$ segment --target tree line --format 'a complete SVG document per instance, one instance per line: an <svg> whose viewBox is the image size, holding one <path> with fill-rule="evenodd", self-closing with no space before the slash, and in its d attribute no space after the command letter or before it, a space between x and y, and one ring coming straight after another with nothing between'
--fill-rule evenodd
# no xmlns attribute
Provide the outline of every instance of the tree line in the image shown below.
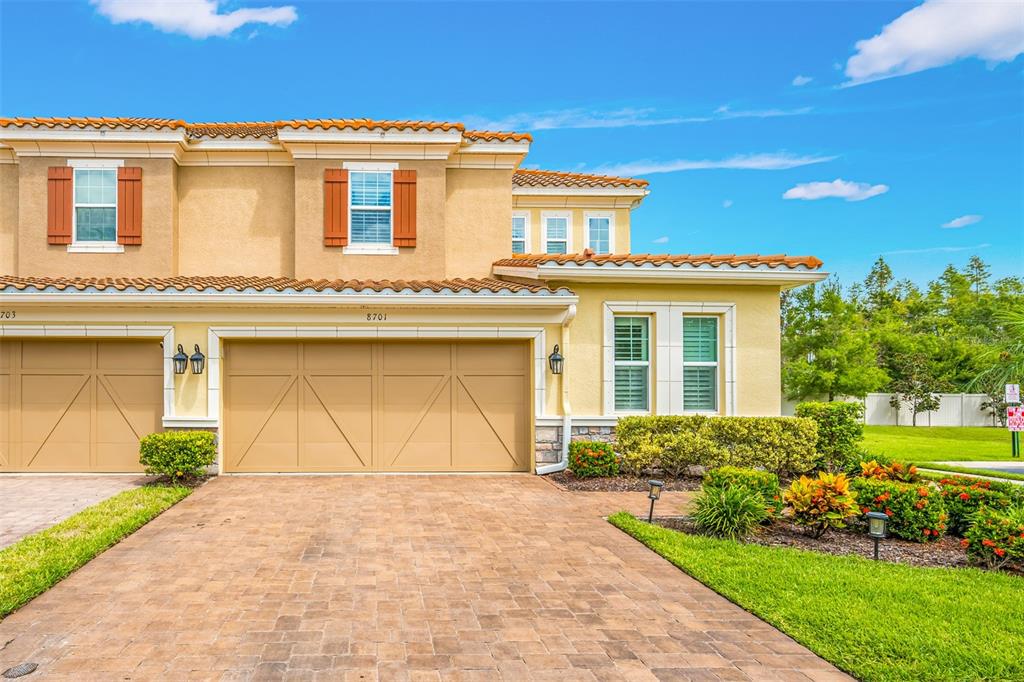
<svg viewBox="0 0 1024 682"><path fill-rule="evenodd" d="M1024 377L1024 278L1013 276L993 280L988 264L974 255L962 270L949 264L939 277L922 288L907 279L898 279L884 258L879 257L864 281L844 287L834 278L782 294L782 378L785 395L794 400L852 397L862 398L869 392L893 393L892 406L908 405L913 415L938 408L938 392L979 392L989 396L983 407L1005 420L1004 383L1019 383Z"/></svg>

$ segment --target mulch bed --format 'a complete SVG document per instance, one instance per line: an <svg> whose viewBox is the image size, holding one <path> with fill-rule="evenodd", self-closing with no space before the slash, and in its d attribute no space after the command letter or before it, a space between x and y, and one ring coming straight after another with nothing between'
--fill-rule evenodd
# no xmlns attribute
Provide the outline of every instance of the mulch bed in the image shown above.
<svg viewBox="0 0 1024 682"><path fill-rule="evenodd" d="M544 477L565 490L581 492L645 492L649 490L648 480L656 478L665 484L664 491L696 491L701 489L701 478L697 476L669 477L662 476L637 478L628 476L600 477L582 479L575 477L569 470L558 472Z"/></svg>

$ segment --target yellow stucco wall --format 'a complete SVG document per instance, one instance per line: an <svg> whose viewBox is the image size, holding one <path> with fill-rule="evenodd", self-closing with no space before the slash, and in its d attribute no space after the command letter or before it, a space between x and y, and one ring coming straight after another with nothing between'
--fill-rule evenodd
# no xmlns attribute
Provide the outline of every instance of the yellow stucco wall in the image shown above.
<svg viewBox="0 0 1024 682"><path fill-rule="evenodd" d="M293 169L289 167L181 167L178 172L179 275L255 275L294 276L295 227L295 190Z"/></svg>
<svg viewBox="0 0 1024 682"><path fill-rule="evenodd" d="M585 223L587 214L610 215L614 221L614 240L610 248L610 253L629 253L631 245L630 212L628 208L617 208L594 201L594 205L583 208L560 208L555 206L543 207L531 206L514 208L513 214L527 214L529 218L530 236L529 253L543 253L542 231L543 227L543 218L545 214L561 215L568 214L571 220L572 237L568 252L577 253L582 252L588 245L586 240Z"/></svg>
<svg viewBox="0 0 1024 682"><path fill-rule="evenodd" d="M444 277L488 277L491 273L491 264L496 260L511 254L511 170L447 169L447 193L445 206L446 238L446 259Z"/></svg>
<svg viewBox="0 0 1024 682"><path fill-rule="evenodd" d="M175 174L177 170L173 159L125 159L125 164L143 168L142 245L126 246L124 253L68 253L66 245L48 245L47 240L47 173L50 166L66 166L67 157L24 157L19 159L18 200L18 274L55 277L92 276L169 276L174 274L174 250Z"/></svg>
<svg viewBox="0 0 1024 682"><path fill-rule="evenodd" d="M18 220L18 199L19 169L16 164L2 163L0 167L0 273L17 274Z"/></svg>

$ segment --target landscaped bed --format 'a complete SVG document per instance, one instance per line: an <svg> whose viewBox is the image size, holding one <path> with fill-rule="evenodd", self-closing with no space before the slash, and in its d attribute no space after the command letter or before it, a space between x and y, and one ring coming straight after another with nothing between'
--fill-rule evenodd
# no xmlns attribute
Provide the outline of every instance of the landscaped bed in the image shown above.
<svg viewBox="0 0 1024 682"><path fill-rule="evenodd" d="M650 477L618 476L583 478L577 476L570 471L566 470L548 476L549 480L566 490L582 492L648 492ZM659 474L659 478L664 484L664 491L695 491L700 489L702 480L700 476L666 476Z"/></svg>
<svg viewBox="0 0 1024 682"><path fill-rule="evenodd" d="M641 522L628 513L620 512L609 521L700 581L786 633L816 653L862 680L1022 680L1024 676L1024 583L1020 577L970 568L919 568L871 560L690 535Z"/></svg>

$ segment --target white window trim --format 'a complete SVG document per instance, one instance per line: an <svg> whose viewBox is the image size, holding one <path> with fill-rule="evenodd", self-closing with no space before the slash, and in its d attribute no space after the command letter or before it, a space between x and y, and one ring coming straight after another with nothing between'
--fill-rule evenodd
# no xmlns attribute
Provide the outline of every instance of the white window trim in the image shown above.
<svg viewBox="0 0 1024 682"><path fill-rule="evenodd" d="M651 415L653 385L651 371L651 361L654 354L652 328L655 324L654 316L642 313L619 313L613 314L612 325L612 353L611 382L612 386L611 407L611 414L618 416L641 415ZM614 356L614 317L634 317L647 319L648 349L648 361L617 361ZM619 410L615 408L614 386L615 380L615 370L616 366L645 366L647 370L647 405L645 410Z"/></svg>
<svg viewBox="0 0 1024 682"><path fill-rule="evenodd" d="M615 216L614 212L606 211L589 211L584 214L584 241L587 248L591 248L590 227L590 218L605 218L609 220L608 243L608 254L612 254L616 253L615 233Z"/></svg>
<svg viewBox="0 0 1024 682"><path fill-rule="evenodd" d="M603 417L614 417L614 314L647 314L652 317L654 326L653 342L655 347L653 357L654 367L652 413L665 415L684 414L682 407L682 320L684 315L713 315L721 317L719 347L723 350L718 361L724 364L725 379L719 390L719 407L726 416L737 415L736 304L731 302L606 301L604 305L603 382Z"/></svg>
<svg viewBox="0 0 1024 682"><path fill-rule="evenodd" d="M565 218L567 222L567 227L565 243L566 244L565 253L573 253L573 243L572 245L573 230L572 211L545 211L541 213L541 252L546 254L548 242L547 233L548 233L547 222L548 218ZM563 240L552 240L558 242Z"/></svg>
<svg viewBox="0 0 1024 682"><path fill-rule="evenodd" d="M386 210L390 212L389 229L389 238L387 242L367 243L354 243L349 239L350 243L342 248L343 255L399 255L399 249L394 246L394 171L398 169L398 163L364 162L343 162L343 169L358 172L388 172L391 179L391 203L388 207L360 206L357 210ZM353 204L352 197L352 184L351 180L348 184L348 218L349 232L351 237Z"/></svg>
<svg viewBox="0 0 1024 682"><path fill-rule="evenodd" d="M115 193L114 197L115 219L115 241L79 241L77 235L77 210L78 204L74 198L76 180L73 172L72 181L72 243L67 246L67 253L124 253L124 246L117 242L116 230L117 200L117 179L115 173ZM68 159L66 165L74 169L90 169L113 170L124 166L124 160L102 159ZM100 207L110 207L106 203ZM87 208L89 205L83 204Z"/></svg>
<svg viewBox="0 0 1024 682"><path fill-rule="evenodd" d="M701 414L712 415L719 414L721 409L721 393L720 380L721 354L720 350L721 344L721 319L718 315L710 314L691 314L683 313L680 318L706 318L716 320L716 356L718 360L711 362L703 361L697 362L685 360L682 343L679 351L681 359L681 377L686 367L715 367L715 377L714 408L710 410L694 410L684 411L684 414ZM683 387L681 382L680 387L680 400L683 401L682 394ZM684 334L681 321L681 329L680 334Z"/></svg>
<svg viewBox="0 0 1024 682"><path fill-rule="evenodd" d="M530 212L526 211L514 211L512 215L513 219L522 217L524 220L524 254L531 254L531 227Z"/></svg>

